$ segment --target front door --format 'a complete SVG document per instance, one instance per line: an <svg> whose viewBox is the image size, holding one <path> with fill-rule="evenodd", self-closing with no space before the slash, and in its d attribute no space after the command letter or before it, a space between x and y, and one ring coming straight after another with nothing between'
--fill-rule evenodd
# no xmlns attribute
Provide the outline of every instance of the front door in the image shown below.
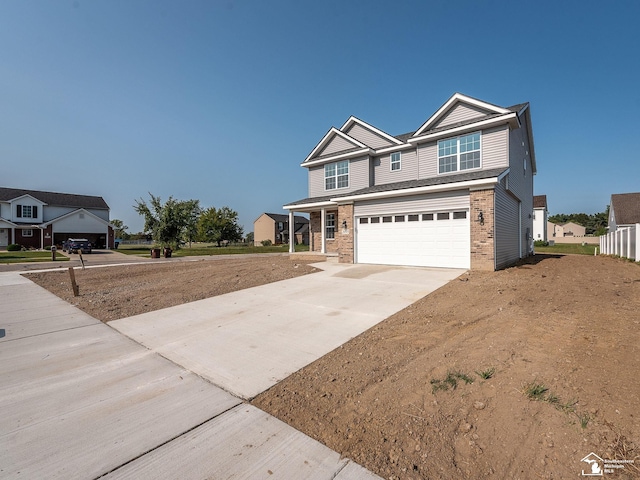
<svg viewBox="0 0 640 480"><path fill-rule="evenodd" d="M2 228L0 230L0 247L4 247L8 246L8 229Z"/></svg>

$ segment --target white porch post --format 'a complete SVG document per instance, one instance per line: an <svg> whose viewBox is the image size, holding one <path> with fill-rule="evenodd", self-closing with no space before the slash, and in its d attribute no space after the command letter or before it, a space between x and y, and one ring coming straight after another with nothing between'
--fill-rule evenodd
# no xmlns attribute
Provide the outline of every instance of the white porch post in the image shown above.
<svg viewBox="0 0 640 480"><path fill-rule="evenodd" d="M289 210L289 253L294 253L295 251L295 225L294 220L295 216L293 210Z"/></svg>
<svg viewBox="0 0 640 480"><path fill-rule="evenodd" d="M325 228L326 216L326 211L323 207L321 210L321 253L324 254L326 253L326 241L325 234L326 226Z"/></svg>
<svg viewBox="0 0 640 480"><path fill-rule="evenodd" d="M41 233L40 238L41 236L41 244L40 248L41 250L44 249L44 229L40 228L39 229Z"/></svg>
<svg viewBox="0 0 640 480"><path fill-rule="evenodd" d="M635 224L635 233L634 231L635 239L635 255L634 259L637 263L638 262L640 261L640 223Z"/></svg>

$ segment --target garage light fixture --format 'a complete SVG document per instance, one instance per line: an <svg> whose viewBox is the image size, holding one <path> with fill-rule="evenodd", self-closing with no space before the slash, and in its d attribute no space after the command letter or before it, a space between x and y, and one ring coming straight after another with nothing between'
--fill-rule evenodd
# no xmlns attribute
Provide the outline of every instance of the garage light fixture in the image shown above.
<svg viewBox="0 0 640 480"><path fill-rule="evenodd" d="M345 220L343 220L342 225L343 229L347 229L347 221Z"/></svg>
<svg viewBox="0 0 640 480"><path fill-rule="evenodd" d="M478 214L478 220L481 225L484 225L484 218L483 213L481 210Z"/></svg>

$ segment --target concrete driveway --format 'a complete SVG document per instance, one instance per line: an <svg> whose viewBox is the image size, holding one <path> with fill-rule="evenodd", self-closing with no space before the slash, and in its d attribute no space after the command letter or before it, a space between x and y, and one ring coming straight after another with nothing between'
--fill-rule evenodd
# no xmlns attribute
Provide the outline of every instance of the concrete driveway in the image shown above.
<svg viewBox="0 0 640 480"><path fill-rule="evenodd" d="M110 322L111 326L134 340L240 398L251 399L291 374L460 275L465 270L320 263L321 272Z"/></svg>

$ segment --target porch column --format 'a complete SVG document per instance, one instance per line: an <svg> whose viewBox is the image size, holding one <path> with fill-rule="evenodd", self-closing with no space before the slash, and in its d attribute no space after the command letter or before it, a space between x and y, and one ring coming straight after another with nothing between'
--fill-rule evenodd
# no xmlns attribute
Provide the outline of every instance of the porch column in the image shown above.
<svg viewBox="0 0 640 480"><path fill-rule="evenodd" d="M326 226L326 212L325 208L322 208L321 211L321 253L324 254L326 253L326 240L325 236Z"/></svg>
<svg viewBox="0 0 640 480"><path fill-rule="evenodd" d="M43 250L44 248L44 229L43 229L39 227L39 229L41 233L40 238L41 236L41 244L40 249Z"/></svg>
<svg viewBox="0 0 640 480"><path fill-rule="evenodd" d="M294 253L295 251L295 234L294 211L290 209L289 214L289 253Z"/></svg>

